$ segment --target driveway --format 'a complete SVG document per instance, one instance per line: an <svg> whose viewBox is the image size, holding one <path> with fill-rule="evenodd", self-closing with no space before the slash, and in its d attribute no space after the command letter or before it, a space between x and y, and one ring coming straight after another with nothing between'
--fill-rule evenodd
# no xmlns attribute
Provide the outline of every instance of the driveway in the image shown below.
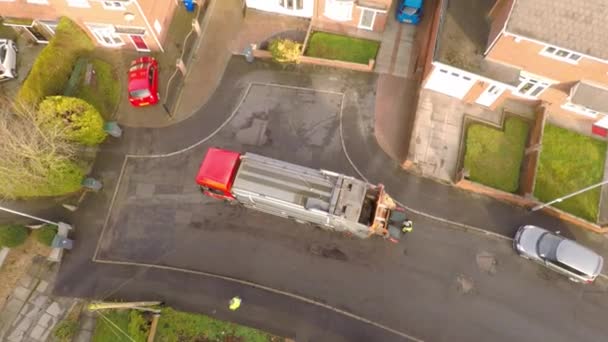
<svg viewBox="0 0 608 342"><path fill-rule="evenodd" d="M65 256L55 293L72 296L132 300L163 300L174 306L250 325L304 341L391 341L518 340L597 341L608 332L601 315L608 305L604 280L588 287L574 285L559 276L514 256L509 241L471 233L471 229L455 223L443 223L434 217L447 218L510 235L521 221L559 228L559 222L461 192L445 186L405 174L380 149L373 136L376 75L304 66L284 69L264 62L248 65L239 58L233 58L217 91L202 110L182 123L162 130L126 128L123 140L104 144L94 172L104 180L105 189L94 197L87 198L74 217L76 248ZM359 240L298 225L286 220L212 201L199 195L193 179L204 152L209 145L255 152L312 167L319 167L384 182L395 197L410 207L416 230L397 246L378 239ZM234 294L244 297L244 305L238 312L229 312L225 304Z"/></svg>

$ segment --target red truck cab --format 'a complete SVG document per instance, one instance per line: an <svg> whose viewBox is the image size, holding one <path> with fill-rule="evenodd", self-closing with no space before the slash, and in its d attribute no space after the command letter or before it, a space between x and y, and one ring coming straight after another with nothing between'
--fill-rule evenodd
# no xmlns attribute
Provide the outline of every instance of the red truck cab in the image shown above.
<svg viewBox="0 0 608 342"><path fill-rule="evenodd" d="M218 199L233 200L235 199L231 192L232 184L239 166L241 154L236 152L214 148L213 147L208 149L207 153L202 162L195 180L205 195Z"/></svg>

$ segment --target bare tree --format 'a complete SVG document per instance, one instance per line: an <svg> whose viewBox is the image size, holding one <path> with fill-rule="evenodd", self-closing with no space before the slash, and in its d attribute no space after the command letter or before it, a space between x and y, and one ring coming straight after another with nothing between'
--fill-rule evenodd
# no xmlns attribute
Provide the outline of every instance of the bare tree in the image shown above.
<svg viewBox="0 0 608 342"><path fill-rule="evenodd" d="M12 103L5 99L0 99L0 197L11 199L15 198L54 195L53 188L57 179L62 179L66 166L75 165L73 161L76 155L76 146L67 140L65 127L51 125L39 116L34 109L20 105L18 111Z"/></svg>

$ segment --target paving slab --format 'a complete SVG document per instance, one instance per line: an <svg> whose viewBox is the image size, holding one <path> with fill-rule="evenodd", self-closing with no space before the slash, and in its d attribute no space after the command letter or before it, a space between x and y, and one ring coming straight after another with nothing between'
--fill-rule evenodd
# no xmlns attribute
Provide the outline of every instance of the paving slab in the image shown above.
<svg viewBox="0 0 608 342"><path fill-rule="evenodd" d="M56 302L54 302L50 304L46 311L49 314L54 317L58 317L66 310L62 308L61 308L59 304Z"/></svg>

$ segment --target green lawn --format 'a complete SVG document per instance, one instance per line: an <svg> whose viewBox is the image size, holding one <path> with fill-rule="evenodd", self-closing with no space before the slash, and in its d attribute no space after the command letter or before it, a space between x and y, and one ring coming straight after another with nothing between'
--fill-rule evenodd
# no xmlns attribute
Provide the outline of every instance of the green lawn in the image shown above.
<svg viewBox="0 0 608 342"><path fill-rule="evenodd" d="M322 32L313 32L309 40L307 48L305 52L306 56L345 61L363 64L368 64L370 59L375 59L379 48L380 43L375 41L349 37Z"/></svg>
<svg viewBox="0 0 608 342"><path fill-rule="evenodd" d="M509 192L516 192L519 186L520 170L530 125L522 119L515 117L505 119L504 132L481 124L471 124L468 128L467 134L464 167L469 173L470 180L498 189Z"/></svg>
<svg viewBox="0 0 608 342"><path fill-rule="evenodd" d="M91 62L95 72L94 81L87 85L85 83L85 72L82 73L76 92L73 96L83 99L95 107L106 120L111 120L120 98L121 89L121 85L117 76L111 64L99 59L93 59Z"/></svg>
<svg viewBox="0 0 608 342"><path fill-rule="evenodd" d="M602 181L606 151L606 143L602 141L585 136L551 125L545 126L534 194L541 202L546 202ZM595 222L598 212L600 193L599 187L555 204L554 206L572 214L590 221Z"/></svg>
<svg viewBox="0 0 608 342"><path fill-rule="evenodd" d="M93 336L91 341L94 342L128 341L131 341L119 331L129 332L129 311L125 310L115 310L111 311L103 310L98 316Z"/></svg>
<svg viewBox="0 0 608 342"><path fill-rule="evenodd" d="M282 339L252 328L214 319L208 316L178 311L170 308L163 308L156 333L155 341L166 342L196 341L239 342L262 342L281 341ZM148 335L149 323L139 311L115 310L113 311L104 311L103 314L136 342L145 341ZM98 342L131 341L115 327L99 316L92 341Z"/></svg>

